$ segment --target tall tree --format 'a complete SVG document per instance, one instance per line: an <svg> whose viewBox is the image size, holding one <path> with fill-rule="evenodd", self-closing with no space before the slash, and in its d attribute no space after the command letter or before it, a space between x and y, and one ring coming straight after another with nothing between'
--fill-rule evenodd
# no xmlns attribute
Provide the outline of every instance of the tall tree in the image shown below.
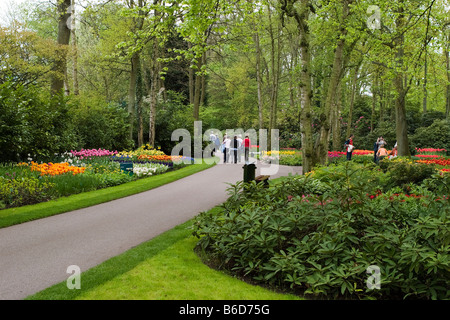
<svg viewBox="0 0 450 320"><path fill-rule="evenodd" d="M304 173L311 172L317 161L313 148L312 123L312 92L311 85L312 81L311 66L310 33L310 29L308 25L308 20L311 8L311 4L309 0L279 0L281 6L282 22L284 22L284 16L290 17L295 19L297 26L297 34L299 38L299 43L301 66L300 72L298 80L298 85L300 89L300 127L302 147L303 169Z"/></svg>
<svg viewBox="0 0 450 320"><path fill-rule="evenodd" d="M71 0L58 0L57 4L58 20L58 28L57 43L59 47L58 50L58 57L55 63L55 74L53 77L51 85L51 90L53 94L58 94L63 90L64 86L65 77L67 70L67 48L69 44L70 40L71 31L67 23L70 21L71 12L69 9L71 5Z"/></svg>
<svg viewBox="0 0 450 320"><path fill-rule="evenodd" d="M143 0L127 0L128 7L132 13L132 24L130 33L134 36L134 42L130 49L130 77L128 93L128 111L130 118L130 125L129 138L133 140L134 126L136 115L136 96L138 75L140 69L142 45L139 43L141 42L140 35L144 25L145 17L147 15L147 11L145 7L147 1Z"/></svg>
<svg viewBox="0 0 450 320"><path fill-rule="evenodd" d="M450 59L449 55L450 47L450 22L446 22L444 25L444 43L443 50L445 59L446 67L446 77L447 81L446 90L446 103L445 110L446 118L449 119L450 117Z"/></svg>
<svg viewBox="0 0 450 320"><path fill-rule="evenodd" d="M72 13L71 22L71 34L72 42L71 47L72 45L73 75L73 85L74 95L79 95L79 87L78 66L78 59L77 40L76 29L75 8L75 4L76 6L75 0L71 0L71 9Z"/></svg>
<svg viewBox="0 0 450 320"><path fill-rule="evenodd" d="M325 103L319 116L320 124L320 137L316 146L317 157L321 164L326 164L328 160L328 148L330 137L332 115L336 113L333 107L337 106L334 104L338 87L343 74L343 70L344 66L343 62L344 58L344 51L346 43L346 36L348 32L347 21L350 14L350 7L353 1L351 0L344 0L340 1L330 1L331 6L340 5L342 6L337 11L342 11L341 18L335 17L338 19L339 23L338 31L336 37L336 41L332 68L329 81L327 85L327 90Z"/></svg>

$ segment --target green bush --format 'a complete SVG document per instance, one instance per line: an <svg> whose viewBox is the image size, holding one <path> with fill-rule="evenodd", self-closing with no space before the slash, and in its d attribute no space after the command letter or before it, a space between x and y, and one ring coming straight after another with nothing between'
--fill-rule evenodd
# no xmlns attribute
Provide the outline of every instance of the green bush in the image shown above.
<svg viewBox="0 0 450 320"><path fill-rule="evenodd" d="M264 188L254 183L247 184L239 183L229 188L230 198L223 206L220 214L203 213L197 217L194 226L194 234L199 237L198 249L211 265L228 270L243 278L309 297L359 299L375 298L380 299L450 299L447 284L449 276L450 222L449 218L450 204L448 198L438 198L424 188L418 188L423 194L414 198L393 192L371 194L365 193L369 188L361 188L371 174L384 175L373 168L360 166L359 170L350 165L333 168L337 173L331 176L322 195L307 194L309 181L316 177L290 178L269 188ZM381 284L379 289L371 289L366 285L369 275L366 271L371 264L380 267Z"/></svg>
<svg viewBox="0 0 450 320"><path fill-rule="evenodd" d="M38 178L32 177L27 177L8 179L0 177L0 201L2 201L7 208L12 207L16 207L33 204L34 204L52 199L50 193L55 184L40 181Z"/></svg>
<svg viewBox="0 0 450 320"><path fill-rule="evenodd" d="M66 98L62 96L57 96L53 97L32 86L25 87L11 81L0 84L0 148L2 151L0 154L0 162L6 162L13 161L17 162L26 160L29 154L34 158L38 158L44 161L48 161L55 153L62 152L75 145L76 145L76 139L71 122L71 117L69 113Z"/></svg>
<svg viewBox="0 0 450 320"><path fill-rule="evenodd" d="M285 155L281 154L279 158L279 163L280 165L295 166L301 166L302 164L302 158L301 154L291 155Z"/></svg>
<svg viewBox="0 0 450 320"><path fill-rule="evenodd" d="M383 171L387 173L389 177L389 181L386 188L396 187L394 186L402 187L411 183L416 184L420 184L426 179L431 177L436 171L435 166L428 164L419 163L415 162L408 158L399 157L394 159L390 160L386 158L380 161L380 167Z"/></svg>
<svg viewBox="0 0 450 320"><path fill-rule="evenodd" d="M442 120L437 119L430 126L426 127L421 127L417 129L415 133L411 138L411 149L420 148L443 148L450 151L450 119Z"/></svg>
<svg viewBox="0 0 450 320"><path fill-rule="evenodd" d="M73 124L82 145L85 149L100 148L111 150L127 150L134 148L134 142L129 139L129 133L128 112L123 108L114 104L107 104L102 101L94 99L80 98L80 101L73 101L73 106L72 110L73 118Z"/></svg>
<svg viewBox="0 0 450 320"><path fill-rule="evenodd" d="M373 150L373 146L376 141L378 137L383 136L387 144L387 149L392 149L395 144L396 140L395 122L391 121L383 121L378 124L373 131L366 134L367 130L360 133L361 134L355 133L354 146L355 144L356 149L369 150Z"/></svg>

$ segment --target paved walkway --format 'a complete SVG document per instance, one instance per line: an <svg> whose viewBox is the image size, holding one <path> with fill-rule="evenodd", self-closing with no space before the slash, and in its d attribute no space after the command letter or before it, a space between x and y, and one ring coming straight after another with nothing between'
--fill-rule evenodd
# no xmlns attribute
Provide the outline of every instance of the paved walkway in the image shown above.
<svg viewBox="0 0 450 320"><path fill-rule="evenodd" d="M67 270L69 265L78 265L83 272L148 240L189 220L201 212L209 209L225 201L227 197L226 191L227 183L235 183L243 178L242 164L219 164L207 170L146 192L91 207L6 228L0 229L0 300L16 300L21 299L65 280L69 277ZM273 178L301 172L301 168L280 166L279 171ZM258 176L260 168L255 172Z"/></svg>

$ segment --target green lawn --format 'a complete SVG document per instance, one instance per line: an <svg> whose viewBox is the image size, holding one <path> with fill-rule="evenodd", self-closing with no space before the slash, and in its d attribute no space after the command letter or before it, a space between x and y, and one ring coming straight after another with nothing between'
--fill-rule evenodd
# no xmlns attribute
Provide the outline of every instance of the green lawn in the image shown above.
<svg viewBox="0 0 450 320"><path fill-rule="evenodd" d="M82 193L37 204L15 208L6 209L0 211L0 228L6 227L17 224L83 208L91 206L143 192L183 178L212 167L215 164L207 164L203 164L189 165L189 166L162 174L141 179L121 185L89 192Z"/></svg>
<svg viewBox="0 0 450 320"><path fill-rule="evenodd" d="M68 290L65 281L27 298L31 300L300 300L298 296L277 293L261 287L249 284L219 271L211 269L203 263L193 250L197 241L191 234L191 220L161 235L99 265L81 274L81 289Z"/></svg>
<svg viewBox="0 0 450 320"><path fill-rule="evenodd" d="M191 227L193 219L176 227L97 266L81 273L81 290L69 290L65 281L28 297L27 300L299 300L297 296L279 293L257 286L249 284L224 273L210 268L193 252L198 239L192 236ZM0 225L5 226L100 203L151 189L211 167L204 164L189 166L176 171L132 182L116 187L85 193L32 206L0 211Z"/></svg>

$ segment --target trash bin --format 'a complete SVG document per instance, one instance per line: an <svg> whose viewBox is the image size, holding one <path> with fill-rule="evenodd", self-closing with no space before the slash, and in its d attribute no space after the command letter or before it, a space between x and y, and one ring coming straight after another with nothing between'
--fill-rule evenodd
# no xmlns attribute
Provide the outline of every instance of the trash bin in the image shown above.
<svg viewBox="0 0 450 320"><path fill-rule="evenodd" d="M133 163L131 162L122 162L124 163L120 163L120 167L121 171L125 172L126 173L131 176L133 175Z"/></svg>
<svg viewBox="0 0 450 320"><path fill-rule="evenodd" d="M244 172L244 177L243 181L246 183L255 180L256 165L252 163L253 164L246 164L243 166Z"/></svg>

